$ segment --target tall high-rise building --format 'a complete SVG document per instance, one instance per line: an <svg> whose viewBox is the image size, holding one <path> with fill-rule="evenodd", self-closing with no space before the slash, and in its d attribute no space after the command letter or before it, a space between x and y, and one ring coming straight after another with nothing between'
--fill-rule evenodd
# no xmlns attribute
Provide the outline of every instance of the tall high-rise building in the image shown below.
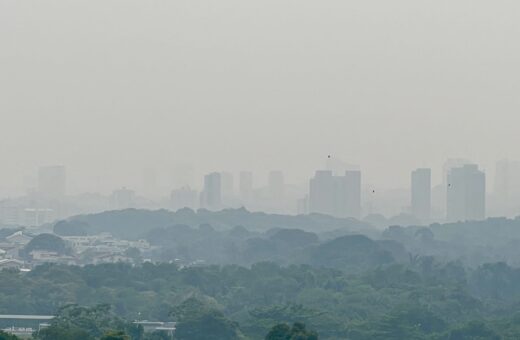
<svg viewBox="0 0 520 340"><path fill-rule="evenodd" d="M204 177L204 189L201 195L201 207L210 210L218 210L222 208L222 182L220 173L215 172L209 174Z"/></svg>
<svg viewBox="0 0 520 340"><path fill-rule="evenodd" d="M240 198L244 204L251 200L253 192L253 176L252 172L246 171L242 171L241 173L240 171L239 186Z"/></svg>
<svg viewBox="0 0 520 340"><path fill-rule="evenodd" d="M315 177L310 180L308 208L310 213L319 213L339 217L348 217L359 218L361 214L361 175L360 171L346 171L344 176L334 176L332 171L327 170L316 171Z"/></svg>
<svg viewBox="0 0 520 340"><path fill-rule="evenodd" d="M329 170L318 170L313 178L310 179L308 208L310 213L317 213L336 216L336 206L337 196L336 192L338 188L333 172Z"/></svg>
<svg viewBox="0 0 520 340"><path fill-rule="evenodd" d="M38 174L38 190L40 194L48 198L62 198L66 193L66 170L64 166L49 166L45 167L40 167Z"/></svg>
<svg viewBox="0 0 520 340"><path fill-rule="evenodd" d="M431 169L425 168L421 168L413 171L411 175L411 211L414 216L423 222L429 222L431 215Z"/></svg>
<svg viewBox="0 0 520 340"><path fill-rule="evenodd" d="M171 191L171 197L170 195L171 201L171 208L175 211L179 209L185 208L189 208L194 210L197 209L197 191L193 190L188 186Z"/></svg>
<svg viewBox="0 0 520 340"><path fill-rule="evenodd" d="M485 173L479 170L477 165L471 164L467 164L461 167L453 168L449 171L447 178L447 219L451 222L458 221L477 220L481 220L485 218L486 196L486 186Z"/></svg>
<svg viewBox="0 0 520 340"><path fill-rule="evenodd" d="M447 193L448 185L447 181L448 175L451 169L461 167L465 164L470 164L470 161L462 158L448 158L444 163L442 169L442 183L438 185L432 187L432 217L437 219L441 219L447 215L446 209L447 205Z"/></svg>

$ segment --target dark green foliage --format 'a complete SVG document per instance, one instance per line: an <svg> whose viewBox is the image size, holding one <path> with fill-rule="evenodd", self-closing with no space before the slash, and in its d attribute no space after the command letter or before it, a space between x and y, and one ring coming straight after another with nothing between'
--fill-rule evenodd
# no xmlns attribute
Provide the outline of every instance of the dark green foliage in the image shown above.
<svg viewBox="0 0 520 340"><path fill-rule="evenodd" d="M297 229L280 229L270 236L269 239L276 242L280 243L285 246L292 247L305 247L314 244L318 243L319 239L317 235L313 233L307 232Z"/></svg>
<svg viewBox="0 0 520 340"><path fill-rule="evenodd" d="M86 307L80 307L76 305L69 305L60 309L49 327L42 330L36 334L36 338L44 340L59 339L67 340L70 339L88 339L120 340L141 339L143 330L139 327L116 316L111 310L110 305L99 305L90 308Z"/></svg>
<svg viewBox="0 0 520 340"><path fill-rule="evenodd" d="M58 340L56 339L65 340L76 340L80 339L85 340L94 340L95 338L90 336L88 332L82 329L76 328L77 327L59 326L61 327L56 327L45 329L41 331L36 335L35 334L35 339L48 340Z"/></svg>
<svg viewBox="0 0 520 340"><path fill-rule="evenodd" d="M474 321L467 324L460 328L451 331L449 335L449 340L500 340L502 337L484 323L479 321Z"/></svg>
<svg viewBox="0 0 520 340"><path fill-rule="evenodd" d="M122 331L109 331L103 335L100 340L130 340L130 337L127 335Z"/></svg>
<svg viewBox="0 0 520 340"><path fill-rule="evenodd" d="M273 329L272 337L292 331L291 324L300 323L319 333L321 339L369 340L374 339L520 339L520 318L516 313L520 308L520 270L509 263L520 253L513 247L518 246L520 220L494 220L453 225L454 231L438 224L427 227L392 227L383 233L384 240L372 239L340 229L318 235L306 231L290 229L290 224L273 228L271 221L293 221L289 219L240 211L210 213L183 210L173 215L180 222L149 229L147 239L161 250L165 260L180 257L186 260L207 259L209 263L237 263L248 266L231 265L179 266L170 263L131 265L119 263L80 267L45 265L34 268L30 273L0 271L0 314L60 314L53 325L38 336L43 339L100 339L104 336L128 336L134 340L144 336L128 320L177 321L177 339L262 339ZM236 222L244 225L242 218L250 218L263 227L270 226L266 231L252 231L242 227L221 229ZM143 339L166 340L167 333L146 334ZM171 218L171 213L161 212L152 225ZM111 304L112 310L100 311L96 305L102 303ZM131 248L126 254L138 259L141 255ZM499 256L509 261L481 262ZM327 221L326 217L310 215L311 220ZM86 306L60 310L67 304ZM486 248L483 235L489 237L491 246ZM496 228L493 234L484 225ZM48 244L40 239L32 243ZM458 225L465 233L457 231Z"/></svg>
<svg viewBox="0 0 520 340"><path fill-rule="evenodd" d="M19 340L19 338L17 336L9 334L5 332L0 330L0 340Z"/></svg>
<svg viewBox="0 0 520 340"><path fill-rule="evenodd" d="M123 238L136 239L141 237L153 229L164 228L175 225L184 225L192 227L209 224L218 230L229 229L239 225L243 226L248 230L263 232L273 228L301 229L313 232L340 229L355 231L364 230L368 231L372 230L370 225L362 222L350 219L342 219L318 214L294 216L280 215L274 215L257 212L253 213L243 209L229 209L217 212L213 212L201 209L196 212L189 209L182 209L174 213L166 210L151 211L132 209L120 211L112 211L89 215L75 217L70 221L82 221L89 224L93 233L108 232L117 237Z"/></svg>
<svg viewBox="0 0 520 340"><path fill-rule="evenodd" d="M19 231L24 230L21 228L4 228L0 229L0 240L4 240L7 237Z"/></svg>
<svg viewBox="0 0 520 340"><path fill-rule="evenodd" d="M401 258L407 255L403 247L397 244L395 249L391 249L391 247L384 243L372 240L365 236L359 235L348 236L340 237L328 242L322 244L310 252L310 256L308 263L318 266L324 266L348 270L353 270L387 264L395 263L397 256Z"/></svg>
<svg viewBox="0 0 520 340"><path fill-rule="evenodd" d="M132 320L178 321L177 334L185 339L195 339L215 334L221 337L239 338L243 335L255 339L263 338L272 327L280 323L305 323L309 329L316 330L322 339L367 339L404 338L431 339L467 330L464 325L474 320L485 321L489 329L503 337L516 338L520 333L520 318L512 317L520 304L520 287L520 278L514 269L502 264L484 266L467 272L456 263L441 264L426 258L416 258L413 265L392 265L377 268L362 274L346 274L338 270L314 268L306 265L283 267L273 263L258 263L249 268L236 266L179 268L172 264L144 264L134 267L123 263L80 267L53 265L41 266L26 274L15 272L0 272L0 314L58 314L52 325L38 336L42 339L72 339L82 336L86 339L101 337L110 331L122 331L133 339L138 338L140 330L121 319ZM511 300L491 289L489 279L494 278L507 284L503 286ZM64 305L73 303L91 307L70 306L60 309ZM113 308L95 305L108 302ZM154 339L161 339L165 334L156 334Z"/></svg>
<svg viewBox="0 0 520 340"><path fill-rule="evenodd" d="M52 234L40 234L35 237L27 244L23 250L24 254L28 255L34 250L39 250L55 252L62 255L70 253L70 249L64 240L57 236Z"/></svg>
<svg viewBox="0 0 520 340"><path fill-rule="evenodd" d="M354 275L335 270L314 268L306 265L283 267L273 263L260 263L253 265L250 269L236 266L179 268L172 264L145 264L133 267L122 263L80 267L56 265L41 266L26 274L15 272L0 272L0 313L33 314L58 314L51 327L38 334L39 339L98 339L112 331L121 331L133 339L139 339L141 330L126 320L140 319L163 321L177 321L177 336L181 339L238 339L243 336L255 339L263 338L273 326L282 323L305 323L309 329L316 330L322 339L442 339L480 332L495 333L504 338L518 338L520 331L520 318L514 314L520 304L520 277L515 270L504 264L488 265L466 271L456 263L440 264L427 257L415 259L413 265L393 265L376 268L365 273ZM499 281L504 293L492 289L494 279ZM149 339L164 339L165 334L156 333ZM483 321L486 327L474 326L470 321ZM71 303L77 303L88 307L62 306ZM113 309L98 304L110 303Z"/></svg>
<svg viewBox="0 0 520 340"><path fill-rule="evenodd" d="M191 297L175 308L172 313L173 317L177 322L175 334L177 340L196 340L241 339L242 337L237 324L226 318L220 310L209 302L199 299Z"/></svg>
<svg viewBox="0 0 520 340"><path fill-rule="evenodd" d="M279 324L274 326L269 332L265 338L267 340L318 340L318 335L316 332L307 330L305 324L299 323L294 323L292 327L286 324Z"/></svg>
<svg viewBox="0 0 520 340"><path fill-rule="evenodd" d="M60 221L55 224L53 228L53 232L58 235L63 236L85 236L89 234L90 226L85 222L77 220L70 220L65 221Z"/></svg>

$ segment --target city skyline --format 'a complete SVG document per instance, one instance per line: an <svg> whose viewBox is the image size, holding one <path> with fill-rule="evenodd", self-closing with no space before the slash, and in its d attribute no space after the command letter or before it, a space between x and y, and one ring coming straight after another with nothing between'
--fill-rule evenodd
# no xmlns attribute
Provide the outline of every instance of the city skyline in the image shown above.
<svg viewBox="0 0 520 340"><path fill-rule="evenodd" d="M0 339L17 340L116 340L230 340L519 339L520 271L520 63L520 1L458 0L391 0L355 1L333 0L174 0L0 0L0 311Z"/></svg>
<svg viewBox="0 0 520 340"><path fill-rule="evenodd" d="M400 5L379 1L377 7L365 2L332 1L327 6L311 1L276 3L271 0L260 5L241 3L236 0L165 3L157 6L132 0L124 3L128 10L121 13L115 3L104 4L104 11L82 11L91 3L81 0L73 6L59 0L53 7L30 1L41 15L26 11L26 4L10 1L0 3L0 40L6 53L0 54L0 111L2 115L0 153L4 161L0 170L0 187L9 188L20 173L30 177L37 166L48 164L66 164L78 190L110 191L115 187L127 185L141 176L142 169L151 166L168 171L182 161L200 170L198 176L215 170L248 169L262 174L280 168L297 182L304 183L328 154L361 166L365 180L381 188L406 186L410 169L425 167L434 169L449 157L466 157L492 175L495 159L520 159L516 127L520 108L516 91L520 50L515 42L518 3L492 6L483 1L436 4L399 0ZM308 25L327 17L327 25Z"/></svg>
<svg viewBox="0 0 520 340"><path fill-rule="evenodd" d="M411 173L411 181L407 187L388 190L378 188L365 181L363 171L356 166L344 162L329 155L321 168L303 184L295 184L282 170L271 170L263 180L255 171L215 171L199 177L185 168L180 172L181 176L169 184L162 183L156 171L150 168L142 172L142 186L127 185L115 187L108 193L85 192L79 193L69 193L67 183L71 179L65 166L45 166L38 169L36 186L25 195L0 198L0 219L27 221L45 220L49 221L81 213L89 213L107 210L135 208L148 209L170 209L174 211L186 207L196 210L200 208L216 211L223 209L244 207L251 211L286 214L299 214L320 213L338 217L362 219L375 214L388 218L401 216L415 219L405 223L427 224L434 222L476 220L497 216L515 217L520 214L520 175L517 171L519 162L502 159L496 163L496 174L493 180L477 165L465 159L448 159L437 170L445 175L438 183L432 180L432 168L416 168ZM495 183L492 190L487 183Z"/></svg>

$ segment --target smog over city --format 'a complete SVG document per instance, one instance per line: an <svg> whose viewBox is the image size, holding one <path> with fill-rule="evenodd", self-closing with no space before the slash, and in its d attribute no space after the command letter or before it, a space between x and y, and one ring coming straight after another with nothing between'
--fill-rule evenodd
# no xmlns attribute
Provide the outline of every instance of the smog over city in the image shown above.
<svg viewBox="0 0 520 340"><path fill-rule="evenodd" d="M291 0L242 1L0 0L0 340L31 339L58 340L354 339L519 339L520 267L520 3L516 1L452 0L341 1Z"/></svg>

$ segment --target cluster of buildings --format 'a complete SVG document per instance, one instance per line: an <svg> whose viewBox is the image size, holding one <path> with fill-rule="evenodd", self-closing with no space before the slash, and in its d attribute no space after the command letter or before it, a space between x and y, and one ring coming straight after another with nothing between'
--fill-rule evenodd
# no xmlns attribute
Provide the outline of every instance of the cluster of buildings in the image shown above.
<svg viewBox="0 0 520 340"><path fill-rule="evenodd" d="M287 203L286 196L287 189L283 172L279 171L271 171L268 176L268 182L267 187L259 189L253 188L253 173L248 171L242 171L239 176L238 191L238 196L235 190L234 176L230 173L226 172L215 172L205 175L202 190L198 192L188 186L184 186L178 189L172 191L170 209L176 210L187 207L195 210L199 208L215 211L227 208L237 208L243 206L253 210L261 210L271 212L277 212L281 213L285 212Z"/></svg>
<svg viewBox="0 0 520 340"><path fill-rule="evenodd" d="M55 263L73 265L78 265L108 263L121 262L134 263L141 260L151 249L150 245L146 240L131 241L114 238L110 233L103 233L91 236L61 236L71 251L66 254L60 253L51 250L35 249L28 254L24 254L24 250L29 242L37 235L30 232L20 230L6 237L0 244L0 270L12 268L27 270L35 266L45 263Z"/></svg>
<svg viewBox="0 0 520 340"><path fill-rule="evenodd" d="M309 194L299 204L300 213L316 213L325 214L337 217L358 219L362 217L362 184L360 171L346 171L341 175L336 175L330 170L318 170L309 183ZM445 221L451 222L473 220L483 220L486 216L486 180L485 173L479 169L477 165L471 164L464 164L448 169L446 176L445 188L446 214ZM411 172L410 207L404 211L415 217L421 223L427 223L432 222L432 189L431 168L420 168ZM367 193L367 195L375 194L375 189Z"/></svg>
<svg viewBox="0 0 520 340"><path fill-rule="evenodd" d="M24 197L13 200L7 199L0 202L0 222L5 225L15 225L36 226L54 221L65 213L64 200L66 193L66 171L64 166L50 166L46 167L41 167L38 172L37 188Z"/></svg>
<svg viewBox="0 0 520 340"><path fill-rule="evenodd" d="M486 175L477 165L462 161L452 161L445 167L443 183L436 187L432 187L432 171L428 168L415 169L411 174L410 198L409 205L403 208L402 212L413 216L423 224L438 220L450 222L472 220L480 220L486 218ZM329 215L341 218L351 218L360 219L369 213L363 207L363 195L371 196L377 192L363 188L361 171L353 169L339 169L335 167L327 167L330 169L316 171L314 175L309 181L307 194L296 202L297 213L302 214L316 213ZM239 178L239 200L233 202L233 178L231 174L214 172L205 176L203 189L200 193L188 187L183 187L172 192L171 196L172 210L188 207L193 209L202 208L210 210L219 210L233 205L251 207L255 192L251 172L241 172ZM270 173L265 197L274 205L283 206L283 201L287 196L283 173L276 171ZM444 216L439 216L440 205L444 205ZM445 191L442 198L437 198L439 190ZM431 210L437 210L434 215ZM504 189L505 195L509 192Z"/></svg>
<svg viewBox="0 0 520 340"><path fill-rule="evenodd" d="M477 220L485 219L486 215L486 177L484 172L480 170L476 164L462 164L447 169L445 181L441 186L441 190L446 190L446 221L451 222ZM432 196L431 169L423 168L412 171L411 180L411 214L421 221L428 222L432 220Z"/></svg>
<svg viewBox="0 0 520 340"><path fill-rule="evenodd" d="M362 172L357 168L330 157L323 170L318 170L308 182L302 185L287 184L283 171L272 171L268 173L265 185L259 186L251 171L242 171L236 176L229 172L213 172L205 175L198 189L188 171L179 174L179 179L167 198L164 191L161 197L150 198L155 188L159 187L154 176L146 176L149 189L142 189L143 193L150 193L147 197L137 194L134 190L124 187L115 190L109 195L95 194L67 195L67 178L65 166L52 166L39 168L36 188L24 197L0 200L0 226L37 226L67 218L74 215L132 208L161 209L177 210L183 208L216 210L244 207L251 211L262 211L267 213L298 214L320 213L338 217L359 219L378 214L390 217L405 214L412 216L422 223L483 219L487 216L516 216L520 211L520 162L501 161L496 164L494 192L486 191L486 175L479 167L463 159L451 159L444 164L441 184L432 185L432 169L422 168L412 171L410 189L380 190L362 182Z"/></svg>

